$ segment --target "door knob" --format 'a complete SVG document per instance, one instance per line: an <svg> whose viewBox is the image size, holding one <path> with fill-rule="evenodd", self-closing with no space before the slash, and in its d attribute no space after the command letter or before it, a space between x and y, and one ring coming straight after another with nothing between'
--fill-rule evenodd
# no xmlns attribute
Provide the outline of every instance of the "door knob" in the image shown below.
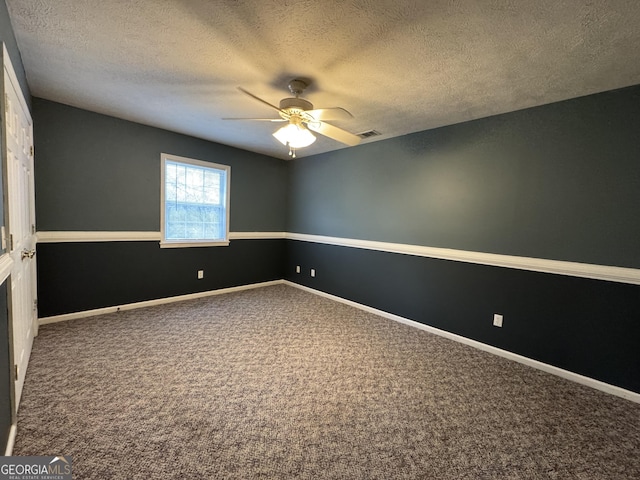
<svg viewBox="0 0 640 480"><path fill-rule="evenodd" d="M23 260L26 258L33 258L35 255L36 251L34 250L30 250L24 249L21 253L21 260Z"/></svg>

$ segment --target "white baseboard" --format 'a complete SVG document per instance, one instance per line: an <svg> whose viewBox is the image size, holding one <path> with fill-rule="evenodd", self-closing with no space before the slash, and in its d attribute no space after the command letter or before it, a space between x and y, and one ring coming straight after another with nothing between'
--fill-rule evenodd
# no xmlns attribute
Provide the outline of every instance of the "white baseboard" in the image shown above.
<svg viewBox="0 0 640 480"><path fill-rule="evenodd" d="M14 444L15 446L15 441L17 434L17 426L14 422L14 424L12 424L10 428L9 435L6 448L4 455L5 456L12 456L13 450Z"/></svg>
<svg viewBox="0 0 640 480"><path fill-rule="evenodd" d="M53 323L83 318L122 311L135 309L159 305L204 297L229 293L280 284L285 280L274 280L265 282L226 288L196 293L158 299L114 306L47 317L39 318L39 325L43 325Z"/></svg>
<svg viewBox="0 0 640 480"><path fill-rule="evenodd" d="M455 341L508 359L581 384L640 404L640 394L588 377L526 357L480 342L393 314L308 287L288 281L283 281L284 284L295 287L314 294L334 300L383 317L392 320L450 339Z"/></svg>

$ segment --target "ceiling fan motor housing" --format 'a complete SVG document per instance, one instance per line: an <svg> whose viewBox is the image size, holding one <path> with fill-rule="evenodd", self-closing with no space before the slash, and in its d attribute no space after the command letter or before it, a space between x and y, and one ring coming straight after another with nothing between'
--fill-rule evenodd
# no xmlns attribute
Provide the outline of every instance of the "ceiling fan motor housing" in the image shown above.
<svg viewBox="0 0 640 480"><path fill-rule="evenodd" d="M285 98L280 101L279 108L287 111L291 109L296 110L304 111L313 109L313 104L310 102L301 98Z"/></svg>

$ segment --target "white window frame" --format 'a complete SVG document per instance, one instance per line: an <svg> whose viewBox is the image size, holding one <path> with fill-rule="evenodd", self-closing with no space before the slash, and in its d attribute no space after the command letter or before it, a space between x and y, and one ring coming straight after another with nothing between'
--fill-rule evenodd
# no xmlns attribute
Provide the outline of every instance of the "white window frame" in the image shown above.
<svg viewBox="0 0 640 480"><path fill-rule="evenodd" d="M229 245L230 196L231 167L230 166L163 153L161 155L161 235L160 248L219 246L225 246ZM217 169L226 171L225 227L225 234L224 239L216 240L195 239L193 240L184 239L176 240L167 240L165 236L166 232L165 215L165 206L166 202L165 195L165 174L167 161L177 163L181 163L200 167Z"/></svg>

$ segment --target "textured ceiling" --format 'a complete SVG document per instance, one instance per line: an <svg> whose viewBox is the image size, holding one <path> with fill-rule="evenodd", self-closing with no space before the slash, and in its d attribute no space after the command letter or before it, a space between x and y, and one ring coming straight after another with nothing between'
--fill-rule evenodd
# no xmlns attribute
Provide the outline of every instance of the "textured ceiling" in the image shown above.
<svg viewBox="0 0 640 480"><path fill-rule="evenodd" d="M640 0L415 0L352 0L340 1L300 0L6 0L33 95L62 103L286 159L288 151L270 135L280 125L267 122L222 121L222 117L270 117L275 112L235 89L239 85L272 103L290 95L285 85L296 75L314 79L304 96L318 108L340 106L352 112L354 119L331 122L354 133L375 129L383 134L362 143L640 83ZM298 157L345 147L325 137L298 153Z"/></svg>

